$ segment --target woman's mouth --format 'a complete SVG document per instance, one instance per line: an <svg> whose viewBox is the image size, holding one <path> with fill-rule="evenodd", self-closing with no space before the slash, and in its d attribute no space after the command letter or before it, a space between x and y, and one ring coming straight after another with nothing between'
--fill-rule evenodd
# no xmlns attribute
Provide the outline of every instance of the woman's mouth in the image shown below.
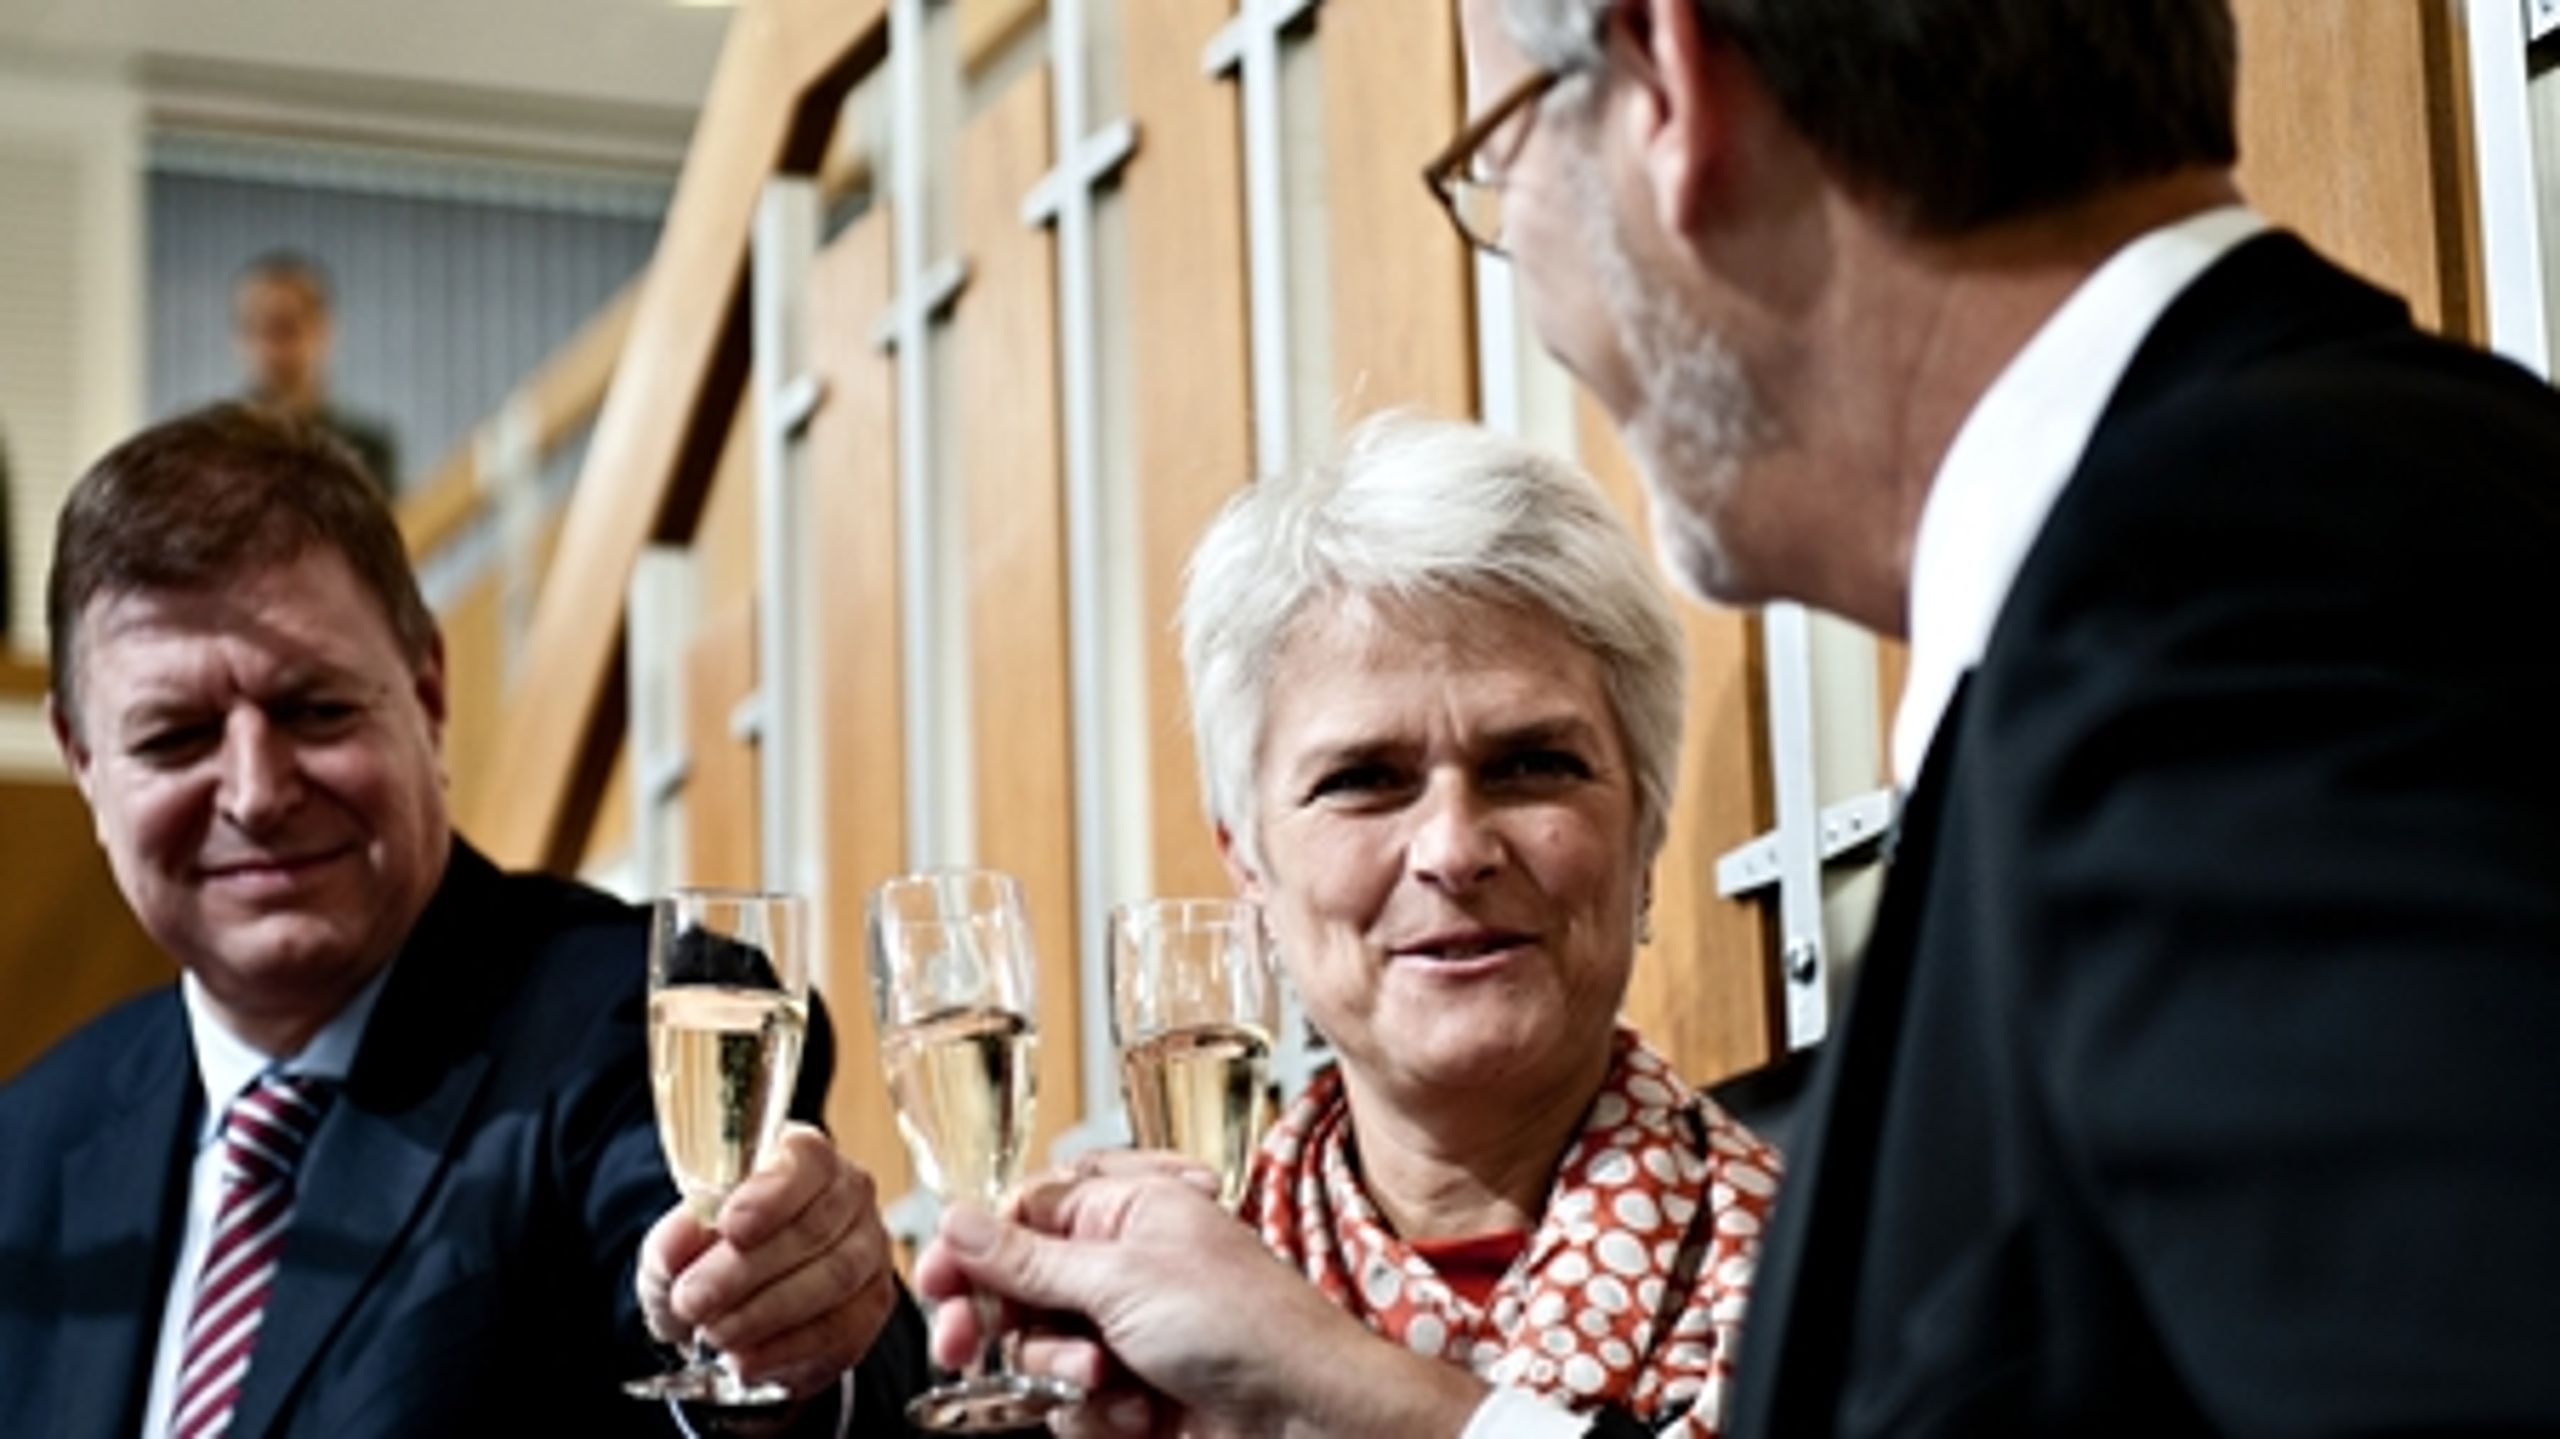
<svg viewBox="0 0 2560 1439"><path fill-rule="evenodd" d="M1461 974L1494 969L1536 942L1533 934L1510 930L1471 929L1436 933L1393 947L1390 955L1399 962L1426 965L1438 972Z"/></svg>

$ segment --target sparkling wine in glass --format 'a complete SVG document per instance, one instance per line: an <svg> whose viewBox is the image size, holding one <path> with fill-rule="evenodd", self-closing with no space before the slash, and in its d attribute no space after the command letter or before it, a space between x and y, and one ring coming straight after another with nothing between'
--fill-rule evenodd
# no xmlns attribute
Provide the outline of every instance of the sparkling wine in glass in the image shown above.
<svg viewBox="0 0 2560 1439"><path fill-rule="evenodd" d="M945 1201L966 1200L994 1209L1020 1175L1034 1114L1036 958L1018 884L1007 875L990 870L947 870L892 879L873 892L868 909L872 992L884 1063L900 1128L924 1184ZM1050 1411L1082 1401L1077 1385L1011 1370L990 1315L982 1314L990 1340L976 1369L911 1401L907 1419L918 1427L944 1432L987 1433L1037 1425Z"/></svg>
<svg viewBox="0 0 2560 1439"><path fill-rule="evenodd" d="M1264 1130L1273 1116L1271 1052L1281 1016L1278 988L1261 913L1249 902L1217 899L1161 899L1119 906L1109 918L1109 956L1115 1042L1120 1052L1123 1092L1135 1137L1142 1147L1176 1151L1197 1160L1219 1176L1221 1201L1232 1210L1240 1199Z"/></svg>
<svg viewBox="0 0 2560 1439"><path fill-rule="evenodd" d="M681 888L653 904L649 959L649 1058L656 1117L666 1161L685 1205L705 1226L715 1226L720 1205L765 1157L788 1114L806 1034L809 988L807 904L795 895ZM719 1408L779 1404L790 1397L781 1384L744 1382L697 1335L689 1361L677 1370L628 1383L625 1391L637 1397Z"/></svg>

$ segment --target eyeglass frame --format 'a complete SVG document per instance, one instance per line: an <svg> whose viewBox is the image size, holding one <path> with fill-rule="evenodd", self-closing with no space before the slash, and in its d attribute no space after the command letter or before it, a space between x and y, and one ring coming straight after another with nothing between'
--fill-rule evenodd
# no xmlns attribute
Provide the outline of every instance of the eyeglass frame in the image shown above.
<svg viewBox="0 0 2560 1439"><path fill-rule="evenodd" d="M1568 69L1541 67L1528 73L1465 127L1422 168L1422 179L1462 239L1471 246L1497 257L1507 253L1500 234L1478 235L1463 218L1458 199L1461 186L1492 190L1501 188L1501 179L1481 179L1467 173L1467 168L1484 145L1510 120L1533 107L1574 71Z"/></svg>

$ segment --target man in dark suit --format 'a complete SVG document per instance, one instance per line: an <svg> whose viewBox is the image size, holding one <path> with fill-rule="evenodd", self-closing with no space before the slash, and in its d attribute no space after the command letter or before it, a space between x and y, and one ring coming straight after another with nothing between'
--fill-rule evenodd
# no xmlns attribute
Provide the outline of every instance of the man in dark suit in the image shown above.
<svg viewBox="0 0 2560 1439"><path fill-rule="evenodd" d="M1433 172L1469 238L1510 248L1540 335L1617 418L1648 475L1662 550L1691 588L1726 603L1798 598L1913 645L1894 751L1907 796L1880 917L1845 1025L1828 1047L1745 1318L1730 1434L2560 1432L2560 854L2547 732L2560 677L2533 639L2560 619L2543 568L2560 548L2560 400L2513 366L2417 334L2403 309L2249 213L2232 185L2234 24L2219 0L1465 0L1474 124ZM1090 1316L1119 1365L1213 1416L1352 1416L1336 1432L1563 1435L1572 1421L1343 1344L1263 1342L1276 1284L1162 1178L1117 1176L1044 1191L1014 1225L957 1211L918 1271L936 1297L978 1285ZM951 1354L974 1336L966 1306L944 1304L935 1338ZM1104 1374L1091 1346L1064 1340L1046 1362ZM1158 1235L1198 1238L1177 1262Z"/></svg>
<svg viewBox="0 0 2560 1439"><path fill-rule="evenodd" d="M841 1433L847 1402L860 1433L900 1433L903 1398L922 1384L920 1327L893 1274L869 1179L801 1122L707 1229L681 1210L658 1149L646 1066L644 913L566 880L502 874L449 829L438 746L445 705L441 645L378 489L309 423L228 405L145 430L97 463L65 505L50 588L54 728L123 892L145 928L183 967L181 984L122 1006L66 1041L0 1092L0 1431L48 1436L674 1433L667 1409L623 1396L619 1382L670 1366L651 1345L703 1334L749 1374L786 1383L793 1433ZM249 1125L254 1154L296 1151L280 1208L236 1225L225 1202L251 1163L231 1156L235 1111L259 1120L290 1111L294 1133ZM820 1020L793 1112L816 1118L833 1061ZM287 1077L296 1097L278 1109L256 1097Z"/></svg>

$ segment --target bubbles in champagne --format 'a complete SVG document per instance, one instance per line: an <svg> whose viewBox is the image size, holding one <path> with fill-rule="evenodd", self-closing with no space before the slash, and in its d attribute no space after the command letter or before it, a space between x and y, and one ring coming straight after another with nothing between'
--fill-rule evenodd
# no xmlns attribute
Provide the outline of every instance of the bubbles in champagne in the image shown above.
<svg viewBox="0 0 2560 1439"><path fill-rule="evenodd" d="M1143 1147L1174 1150L1198 1160L1220 1176L1222 1202L1232 1208L1241 1196L1260 1137L1271 1119L1268 1037L1253 1028L1210 1023L1172 1030L1126 1046L1122 1058L1123 1086L1136 1138Z"/></svg>
<svg viewBox="0 0 2560 1439"><path fill-rule="evenodd" d="M926 1186L947 1200L966 1199L991 1205L1018 1176L1033 1116L1036 1038L1026 1017L994 1006L942 1010L890 1032L883 1049L900 1128Z"/></svg>
<svg viewBox="0 0 2560 1439"><path fill-rule="evenodd" d="M708 1222L723 1197L748 1175L773 1141L787 1113L805 1036L806 1010L791 996L774 990L716 985L680 985L652 993L649 1024L652 1078L662 1142L671 1173L696 1214Z"/></svg>

